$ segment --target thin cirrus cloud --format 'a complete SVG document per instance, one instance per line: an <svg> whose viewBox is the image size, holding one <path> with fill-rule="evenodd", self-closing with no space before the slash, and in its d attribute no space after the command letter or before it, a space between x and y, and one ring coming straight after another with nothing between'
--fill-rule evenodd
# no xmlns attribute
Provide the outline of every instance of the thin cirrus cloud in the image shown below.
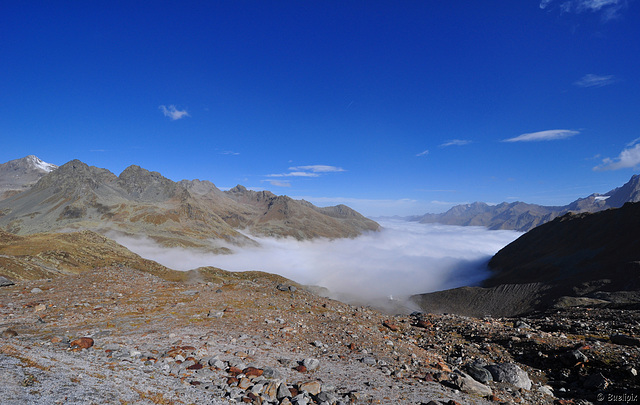
<svg viewBox="0 0 640 405"><path fill-rule="evenodd" d="M291 187L291 183L286 181L272 180L268 180L269 184L273 185L271 186L282 187Z"/></svg>
<svg viewBox="0 0 640 405"><path fill-rule="evenodd" d="M530 133L521 134L521 135L503 140L503 142L526 142L547 141L565 139L572 137L580 133L578 132L580 131L559 129L557 130L549 130Z"/></svg>
<svg viewBox="0 0 640 405"><path fill-rule="evenodd" d="M306 166L301 166L289 167L289 172L286 173L272 174L267 175L267 177L318 177L323 174L340 172L344 172L346 170L340 167L325 165L308 165Z"/></svg>
<svg viewBox="0 0 640 405"><path fill-rule="evenodd" d="M471 143L473 141L468 140L454 139L452 139L440 145L440 147L457 146L461 146L466 145Z"/></svg>
<svg viewBox="0 0 640 405"><path fill-rule="evenodd" d="M605 158L600 165L594 167L593 170L598 171L618 170L628 168L634 168L640 165L640 138L637 138L626 146L616 158Z"/></svg>
<svg viewBox="0 0 640 405"><path fill-rule="evenodd" d="M175 105L169 105L168 107L164 105L160 105L159 108L161 110L165 117L167 117L174 121L177 120L190 116L186 110L178 110Z"/></svg>
<svg viewBox="0 0 640 405"><path fill-rule="evenodd" d="M415 155L418 157L425 156L429 154L429 150L424 150L424 151L417 154Z"/></svg>
<svg viewBox="0 0 640 405"><path fill-rule="evenodd" d="M627 6L627 0L541 0L539 7L542 9L550 9L557 8L563 13L574 13L578 14L587 12L596 13L602 13L602 18L605 22L616 18L620 16L620 12Z"/></svg>
<svg viewBox="0 0 640 405"><path fill-rule="evenodd" d="M613 75L605 75L587 74L573 84L577 86L585 88L596 87L602 87L613 84L616 81Z"/></svg>

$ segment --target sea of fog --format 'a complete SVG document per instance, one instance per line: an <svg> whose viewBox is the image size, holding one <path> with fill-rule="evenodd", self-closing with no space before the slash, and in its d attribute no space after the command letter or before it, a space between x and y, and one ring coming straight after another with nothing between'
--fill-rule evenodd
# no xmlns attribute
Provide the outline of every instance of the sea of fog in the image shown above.
<svg viewBox="0 0 640 405"><path fill-rule="evenodd" d="M386 219L378 221L383 228L380 232L372 232L353 239L300 241L290 238L270 238L250 237L260 243L260 247L243 247L229 246L235 253L230 255L216 255L188 249L162 247L149 240L124 237L114 237L118 242L145 258L151 259L175 270L188 270L204 266L213 266L233 271L258 270L278 274L302 284L326 287L334 297L353 302L364 303L376 301L384 297L400 297L478 283L488 276L486 264L490 257L503 247L520 236L520 232L504 230L492 231L482 227L467 227L430 224Z"/></svg>

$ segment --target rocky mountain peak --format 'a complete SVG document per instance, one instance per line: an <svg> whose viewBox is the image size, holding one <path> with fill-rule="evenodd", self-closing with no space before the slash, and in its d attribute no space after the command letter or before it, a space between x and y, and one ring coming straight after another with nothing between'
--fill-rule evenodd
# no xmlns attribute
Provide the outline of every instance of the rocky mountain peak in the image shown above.
<svg viewBox="0 0 640 405"><path fill-rule="evenodd" d="M633 175L627 183L622 186L615 189L604 195L609 197L607 200L607 205L610 207L621 207L624 203L629 202L640 202L640 175Z"/></svg>
<svg viewBox="0 0 640 405"><path fill-rule="evenodd" d="M48 173L57 168L58 166L43 161L34 155L28 155L26 157L9 161L0 165L0 172L8 172L13 171L15 175L24 174L31 172Z"/></svg>
<svg viewBox="0 0 640 405"><path fill-rule="evenodd" d="M0 200L11 196L21 192L27 189L37 182L41 178L48 173L56 169L57 166L43 161L34 155L30 155L23 158L13 160L0 165Z"/></svg>
<svg viewBox="0 0 640 405"><path fill-rule="evenodd" d="M174 182L157 172L148 170L136 165L131 165L124 170L118 178L118 184L133 197L145 200L161 201L175 194L177 186Z"/></svg>
<svg viewBox="0 0 640 405"><path fill-rule="evenodd" d="M69 193L90 189L96 189L101 182L112 181L116 176L106 170L91 166L77 159L75 159L66 163L55 170L45 175L35 184L34 189L45 189L51 187L58 191L64 191Z"/></svg>
<svg viewBox="0 0 640 405"><path fill-rule="evenodd" d="M40 159L34 155L28 155L27 157L23 158L32 169L43 172L48 173L58 168L58 166L50 163L45 162Z"/></svg>

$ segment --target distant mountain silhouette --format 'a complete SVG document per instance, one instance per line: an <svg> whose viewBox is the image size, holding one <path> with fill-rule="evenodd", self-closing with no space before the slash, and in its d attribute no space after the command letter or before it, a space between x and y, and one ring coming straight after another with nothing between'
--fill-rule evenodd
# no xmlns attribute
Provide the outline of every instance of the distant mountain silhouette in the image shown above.
<svg viewBox="0 0 640 405"><path fill-rule="evenodd" d="M565 206L545 206L520 202L508 203L504 202L497 205L491 205L481 202L459 205L453 207L445 213L435 214L428 214L410 218L421 223L438 223L450 225L473 226L484 226L494 230L501 229L507 229L525 232L530 230L537 226L550 221L569 212L596 212L611 208L618 208L628 202L640 202L640 176L634 175L626 184L605 194L593 194L587 197L579 199Z"/></svg>
<svg viewBox="0 0 640 405"><path fill-rule="evenodd" d="M363 232L379 230L379 225L345 206L319 208L308 202L294 200L285 196L276 196L268 191L256 192L239 186L227 192L220 191L212 182L198 180L174 182L157 172L152 172L135 165L128 167L118 176L105 169L90 166L78 160L73 160L43 176L30 188L0 202L0 226L15 234L28 234L53 231L87 229L105 233L116 231L133 236L147 236L166 246L177 246L211 248L210 240L220 240L218 252L228 251L224 244L254 244L251 235L278 236L290 236L298 239L355 237Z"/></svg>

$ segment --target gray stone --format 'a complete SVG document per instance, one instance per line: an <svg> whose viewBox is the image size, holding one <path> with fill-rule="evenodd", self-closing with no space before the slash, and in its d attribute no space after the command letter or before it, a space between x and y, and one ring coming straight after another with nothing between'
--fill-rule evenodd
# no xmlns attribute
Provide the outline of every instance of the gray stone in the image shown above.
<svg viewBox="0 0 640 405"><path fill-rule="evenodd" d="M500 364L495 364L484 367L491 373L494 381L509 383L519 388L530 390L532 383L527 373L514 363L502 363Z"/></svg>
<svg viewBox="0 0 640 405"><path fill-rule="evenodd" d="M492 394L492 389L489 387L473 379L473 378L459 370L455 370L452 376L452 382L456 388L463 392L474 395L487 396Z"/></svg>
<svg viewBox="0 0 640 405"><path fill-rule="evenodd" d="M0 287L9 286L14 285L15 283L9 279L5 277L1 276L0 277Z"/></svg>
<svg viewBox="0 0 640 405"><path fill-rule="evenodd" d="M278 388L276 396L278 400L282 400L284 398L292 396L290 391L285 383L281 383Z"/></svg>
<svg viewBox="0 0 640 405"><path fill-rule="evenodd" d="M564 355L563 358L566 364L573 366L579 363L584 363L588 361L588 357L584 354L578 350L571 350Z"/></svg>
<svg viewBox="0 0 640 405"><path fill-rule="evenodd" d="M468 364L465 369L470 376L477 381L484 384L488 382L493 380L491 373L486 369L476 364Z"/></svg>
<svg viewBox="0 0 640 405"><path fill-rule="evenodd" d="M31 292L32 293L42 293L43 291L43 290L37 287L36 287L32 289Z"/></svg>
<svg viewBox="0 0 640 405"><path fill-rule="evenodd" d="M222 370L226 370L227 366L227 364L223 361L214 358L209 361L209 365L219 369Z"/></svg>
<svg viewBox="0 0 640 405"><path fill-rule="evenodd" d="M293 398L292 398L291 402L295 405L306 405L309 403L309 399L303 394L300 394Z"/></svg>
<svg viewBox="0 0 640 405"><path fill-rule="evenodd" d="M554 397L554 395L553 391L551 387L547 385L543 385L545 386L540 386L538 389L538 391L545 395L549 396Z"/></svg>
<svg viewBox="0 0 640 405"><path fill-rule="evenodd" d="M324 402L330 403L335 402L335 398L336 399L334 395L325 391L322 391L316 396L319 401Z"/></svg>
<svg viewBox="0 0 640 405"><path fill-rule="evenodd" d="M220 318L221 318L224 316L224 312L225 311L212 309L208 312L207 317Z"/></svg>
<svg viewBox="0 0 640 405"><path fill-rule="evenodd" d="M262 377L265 377L263 378L268 379L279 378L280 375L277 370L274 369L269 367L264 367Z"/></svg>
<svg viewBox="0 0 640 405"><path fill-rule="evenodd" d="M370 356L367 356L363 358L362 357L361 362L368 365L375 365L376 363L376 359Z"/></svg>
<svg viewBox="0 0 640 405"><path fill-rule="evenodd" d="M317 359L309 358L303 360L303 365L308 371L312 371L318 368L320 363L321 362Z"/></svg>

